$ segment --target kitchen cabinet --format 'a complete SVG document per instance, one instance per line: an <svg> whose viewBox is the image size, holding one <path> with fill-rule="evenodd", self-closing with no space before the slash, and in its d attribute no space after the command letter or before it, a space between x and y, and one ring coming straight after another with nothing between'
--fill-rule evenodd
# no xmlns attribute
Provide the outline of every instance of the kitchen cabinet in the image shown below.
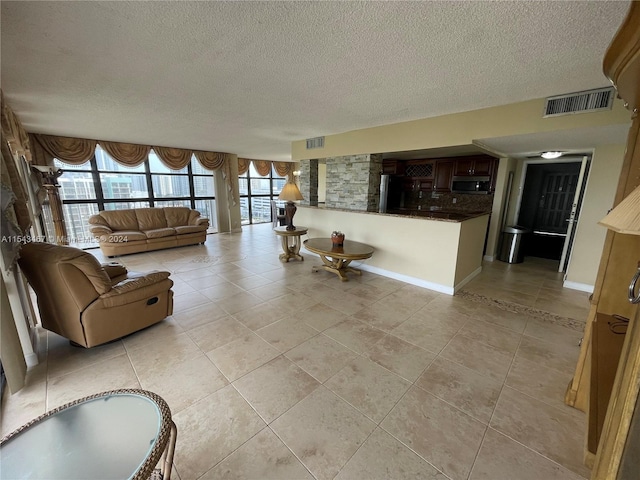
<svg viewBox="0 0 640 480"><path fill-rule="evenodd" d="M397 175L404 175L405 171L405 162L401 160L384 160L382 164L382 174Z"/></svg>
<svg viewBox="0 0 640 480"><path fill-rule="evenodd" d="M491 157L482 155L483 156L466 157L462 157L455 160L454 176L492 176L495 162L495 159Z"/></svg>
<svg viewBox="0 0 640 480"><path fill-rule="evenodd" d="M452 179L455 165L455 160L438 160L435 165L435 176L433 184L433 191L438 192L450 192L451 190Z"/></svg>
<svg viewBox="0 0 640 480"><path fill-rule="evenodd" d="M409 177L434 178L435 164L435 160L425 159L420 160L412 160L406 161L405 175Z"/></svg>

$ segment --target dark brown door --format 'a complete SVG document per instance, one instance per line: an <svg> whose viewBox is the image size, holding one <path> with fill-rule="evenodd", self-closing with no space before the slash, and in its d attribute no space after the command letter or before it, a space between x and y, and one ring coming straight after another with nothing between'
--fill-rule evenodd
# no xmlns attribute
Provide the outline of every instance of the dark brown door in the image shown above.
<svg viewBox="0 0 640 480"><path fill-rule="evenodd" d="M534 230L552 233L566 234L574 197L576 191L579 172L572 173L546 173L543 177L543 184L535 221L534 222Z"/></svg>

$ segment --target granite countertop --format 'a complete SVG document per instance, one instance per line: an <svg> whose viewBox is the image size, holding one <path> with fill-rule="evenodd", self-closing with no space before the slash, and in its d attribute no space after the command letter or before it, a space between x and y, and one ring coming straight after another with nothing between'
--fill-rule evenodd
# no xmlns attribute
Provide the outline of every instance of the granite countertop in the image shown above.
<svg viewBox="0 0 640 480"><path fill-rule="evenodd" d="M445 209L425 210L402 208L390 209L385 213L354 210L321 206L303 206L307 208L316 208L357 213L393 216L399 216L416 218L428 220L432 220L450 222L460 222L492 213L487 211L446 210Z"/></svg>
<svg viewBox="0 0 640 480"><path fill-rule="evenodd" d="M459 222L491 213L484 211L474 211L452 210L437 209L435 210L422 210L401 208L399 209L394 209L387 212L389 214L431 219L435 220L452 221Z"/></svg>

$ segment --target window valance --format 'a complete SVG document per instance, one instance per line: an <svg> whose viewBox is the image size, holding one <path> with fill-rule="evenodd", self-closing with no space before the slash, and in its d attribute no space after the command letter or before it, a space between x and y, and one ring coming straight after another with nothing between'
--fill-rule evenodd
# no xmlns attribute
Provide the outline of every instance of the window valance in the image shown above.
<svg viewBox="0 0 640 480"><path fill-rule="evenodd" d="M283 176L291 177L293 170L293 162L282 162L262 160L252 160L244 158L238 158L238 171L239 175L243 175L248 171L251 164L252 164L259 175L264 176L268 176L272 166L273 166L276 172L279 176Z"/></svg>

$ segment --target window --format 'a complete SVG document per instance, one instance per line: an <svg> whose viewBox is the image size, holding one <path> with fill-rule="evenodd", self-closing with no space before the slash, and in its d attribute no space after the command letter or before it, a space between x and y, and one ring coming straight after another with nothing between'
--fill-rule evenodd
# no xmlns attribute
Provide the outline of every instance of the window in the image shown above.
<svg viewBox="0 0 640 480"><path fill-rule="evenodd" d="M65 171L58 179L69 244L82 248L98 246L89 231L88 217L101 211L148 207L182 206L196 209L210 220L209 234L217 231L214 174L206 169L193 156L190 164L179 170L172 170L165 166L153 151L149 153L148 160L137 166L131 167L120 165L97 145L94 158L81 165L70 165L54 158L54 164ZM48 238L53 238L54 232L50 209L45 205L45 228Z"/></svg>
<svg viewBox="0 0 640 480"><path fill-rule="evenodd" d="M276 199L287 180L287 178L278 175L273 166L268 176L260 176L251 162L248 172L239 177L240 208L241 214L241 224L267 223L272 221L271 216L271 201Z"/></svg>

